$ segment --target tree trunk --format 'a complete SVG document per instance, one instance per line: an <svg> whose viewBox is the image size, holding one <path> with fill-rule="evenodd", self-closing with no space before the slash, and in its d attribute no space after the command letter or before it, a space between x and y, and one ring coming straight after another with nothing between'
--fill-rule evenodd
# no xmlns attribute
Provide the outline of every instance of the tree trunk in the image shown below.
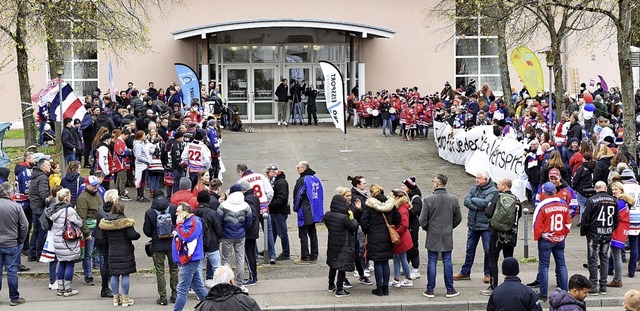
<svg viewBox="0 0 640 311"><path fill-rule="evenodd" d="M632 69L630 59L630 39L631 23L630 0L618 0L619 10L619 18L616 24L617 28L618 61L621 83L621 99L624 106L623 118L624 132L624 143L634 155L635 153L637 141L635 113L636 107L633 86Z"/></svg>
<svg viewBox="0 0 640 311"><path fill-rule="evenodd" d="M560 45L562 44L562 40L557 40L556 45L552 49L554 60L554 64L553 69L554 73L553 77L554 81L554 89L556 108L556 117L558 118L564 110L566 110L565 104L563 99L563 95L565 88L563 82L563 62L560 51Z"/></svg>
<svg viewBox="0 0 640 311"><path fill-rule="evenodd" d="M34 111L31 100L31 88L29 78L29 70L28 66L29 58L27 51L27 45L26 40L27 34L26 17L26 3L23 1L18 1L17 10L17 19L15 35L16 52L17 58L16 58L18 78L21 102L21 107L25 138L25 146L31 146L36 144L37 133L35 128Z"/></svg>
<svg viewBox="0 0 640 311"><path fill-rule="evenodd" d="M509 65L507 51L506 32L506 28L505 23L501 22L497 23L499 29L497 30L498 38L498 54L500 75L503 94L503 98L505 98L507 103L511 103L510 97L512 92L509 71Z"/></svg>

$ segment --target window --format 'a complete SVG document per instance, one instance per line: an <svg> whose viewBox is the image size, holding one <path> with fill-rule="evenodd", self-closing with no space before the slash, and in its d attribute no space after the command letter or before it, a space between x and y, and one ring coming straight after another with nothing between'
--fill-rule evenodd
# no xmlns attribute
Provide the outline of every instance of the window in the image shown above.
<svg viewBox="0 0 640 311"><path fill-rule="evenodd" d="M464 89L467 84L473 79L476 80L476 85L477 89L481 88L482 84L488 83L490 88L498 95L502 93L502 89L499 68L497 36L490 20L481 16L478 12L474 1L466 0L456 0L455 60L456 68L455 76L456 80L456 88L460 87Z"/></svg>

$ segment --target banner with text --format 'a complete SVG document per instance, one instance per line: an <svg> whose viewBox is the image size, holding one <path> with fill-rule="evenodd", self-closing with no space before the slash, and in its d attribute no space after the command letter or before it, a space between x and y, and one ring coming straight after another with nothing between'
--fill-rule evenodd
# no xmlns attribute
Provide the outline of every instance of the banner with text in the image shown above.
<svg viewBox="0 0 640 311"><path fill-rule="evenodd" d="M327 109L336 127L343 131L346 135L345 112L343 82L343 78L337 67L330 62L320 61L320 65L324 76L324 84L326 99L326 103Z"/></svg>
<svg viewBox="0 0 640 311"><path fill-rule="evenodd" d="M492 126L480 126L467 130L459 129L453 130L448 123L434 122L434 135L438 149L438 153L440 157L452 163L465 166L465 172L474 175L481 170L488 171L492 179L496 181L501 178L508 178L512 180L512 192L521 200L526 200L525 189L527 179L524 169L524 151L527 146L513 139L495 137Z"/></svg>
<svg viewBox="0 0 640 311"><path fill-rule="evenodd" d="M192 68L187 65L180 63L175 63L175 67L178 78L180 85L183 98L183 102L187 107L191 107L192 101L193 99L197 99L199 104L201 99L200 92L200 83L196 74Z"/></svg>

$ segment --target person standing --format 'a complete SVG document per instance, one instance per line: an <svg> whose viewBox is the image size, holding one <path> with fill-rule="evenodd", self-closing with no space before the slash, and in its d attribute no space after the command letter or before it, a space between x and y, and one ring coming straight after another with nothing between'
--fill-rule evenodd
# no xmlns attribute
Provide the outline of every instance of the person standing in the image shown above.
<svg viewBox="0 0 640 311"><path fill-rule="evenodd" d="M352 246L352 242L358 229L358 224L354 217L353 213L349 208L349 203L341 194L336 194L332 199L330 206L330 211L326 213L324 220L328 231L327 254L326 262L329 267L329 282L328 291L335 291L336 298L346 297L350 295L344 288L346 278L346 272L354 271L354 256L355 250Z"/></svg>
<svg viewBox="0 0 640 311"><path fill-rule="evenodd" d="M135 140L133 144L133 154L135 158L135 186L137 189L137 197L136 201L141 202L149 202L149 199L145 198L144 195L145 182L147 178L148 170L148 165L151 164L151 155L146 145L146 135L144 131L140 130L135 133Z"/></svg>
<svg viewBox="0 0 640 311"><path fill-rule="evenodd" d="M103 208L99 209L96 215L96 227L93 232L94 244L95 248L100 252L104 259L104 263L100 266L101 282L101 298L113 298L113 294L110 288L111 276L109 266L109 244L105 233L100 229L100 222L107 217L107 215L111 214L114 204L118 203L119 199L118 190L114 189L106 190L104 197L104 203Z"/></svg>
<svg viewBox="0 0 640 311"><path fill-rule="evenodd" d="M215 271L220 266L221 258L220 260L219 242L222 238L221 233L221 222L215 210L210 205L211 198L208 191L202 189L197 195L197 199L199 204L193 213L197 216L200 217L205 225L204 240L204 254L205 258L202 263L206 260L205 288L210 288L214 287L213 278Z"/></svg>
<svg viewBox="0 0 640 311"><path fill-rule="evenodd" d="M592 285L588 278L579 274L574 274L569 280L568 287L569 287L568 291L557 288L549 297L549 311L586 311L586 304L585 300Z"/></svg>
<svg viewBox="0 0 640 311"><path fill-rule="evenodd" d="M453 277L455 281L464 280L470 280L471 269L474 263L476 250L479 240L482 239L482 244L484 252L484 283L490 283L490 275L488 253L490 236L489 227L489 220L485 212L484 212L493 198L499 193L494 184L487 171L481 171L476 174L475 183L464 200L464 205L469 209L467 225L468 229L465 261L459 273Z"/></svg>
<svg viewBox="0 0 640 311"><path fill-rule="evenodd" d="M16 164L14 169L14 173L17 190L15 196L15 201L20 204L21 204L28 221L28 226L27 235L23 244L23 248L22 250L23 254L28 256L29 244L29 233L31 229L33 217L32 209L30 207L29 190L31 183L32 171L36 164L34 153L30 152L24 152L23 161ZM29 271L26 267L20 263L19 267L20 271Z"/></svg>
<svg viewBox="0 0 640 311"><path fill-rule="evenodd" d="M538 254L539 262L537 283L539 281L540 291L537 295L540 300L547 301L548 287L548 273L551 253L553 254L556 264L556 277L561 289L567 290L567 270L564 253L566 236L570 233L571 219L567 203L556 195L556 185L550 182L548 182L542 185L541 189L546 198L539 203L535 210L533 220L533 239L538 242Z"/></svg>
<svg viewBox="0 0 640 311"><path fill-rule="evenodd" d="M285 124L283 125L287 126L287 110L288 96L289 92L287 84L287 79L282 79L281 83L276 89L275 94L277 98L278 106L278 125Z"/></svg>
<svg viewBox="0 0 640 311"><path fill-rule="evenodd" d="M220 166L220 156L221 158L220 145L221 141L220 136L218 132L216 118L207 121L207 138L209 142L209 146L211 155L211 162L210 175L212 179L219 178Z"/></svg>
<svg viewBox="0 0 640 311"><path fill-rule="evenodd" d="M76 204L76 208L78 215L82 220L81 229L83 233L85 241L85 254L82 263L82 267L84 271L84 279L85 285L92 286L94 285L94 280L92 274L92 270L91 262L95 240L93 238L93 234L96 224L96 217L103 204L103 199L98 193L98 187L100 184L100 180L94 176L88 176L88 182L84 190L78 197Z"/></svg>
<svg viewBox="0 0 640 311"><path fill-rule="evenodd" d="M63 153L64 159L67 164L72 161L76 161L76 147L78 146L79 136L77 131L75 130L72 119L68 117L64 119L64 126L61 139L63 147Z"/></svg>
<svg viewBox="0 0 640 311"><path fill-rule="evenodd" d="M490 296L495 288L498 287L498 261L501 250L504 258L512 257L517 241L518 222L522 214L522 208L521 204L517 198L511 191L512 181L507 178L499 179L497 186L499 194L494 197L485 212L490 221L490 226L489 261L491 282L489 288L481 291L481 295Z"/></svg>
<svg viewBox="0 0 640 311"><path fill-rule="evenodd" d="M127 148L125 140L131 133L128 128L123 128L122 130L116 139L114 144L113 161L113 169L116 176L116 182L115 180L116 188L119 193L119 199L123 201L131 201L125 186L127 178L127 171L131 170L130 158L131 150Z"/></svg>
<svg viewBox="0 0 640 311"><path fill-rule="evenodd" d="M233 184L230 189L230 193L225 201L221 203L217 211L218 215L222 222L222 231L221 254L222 265L229 265L232 250L235 254L236 264L236 284L244 289L245 241L246 231L251 227L253 220L253 215L250 207L245 201L241 186L237 184Z"/></svg>
<svg viewBox="0 0 640 311"><path fill-rule="evenodd" d="M281 241L282 253L276 257L276 261L290 260L290 246L288 234L287 221L288 215L291 213L289 203L289 186L286 178L286 174L278 168L275 164L272 164L267 167L266 173L271 183L273 190L273 197L268 206L271 219L271 224L274 240L274 252L275 250L275 241L278 236Z"/></svg>
<svg viewBox="0 0 640 311"><path fill-rule="evenodd" d="M323 202L323 188L320 179L316 176L316 172L310 168L309 163L305 161L301 161L297 165L296 169L300 177L297 179L293 194L294 202L293 210L297 215L300 242L301 244L301 258L293 262L297 264L307 264L317 261L319 255L317 234L315 224L321 221L324 217ZM311 244L309 250L309 243Z"/></svg>
<svg viewBox="0 0 640 311"><path fill-rule="evenodd" d="M610 187L613 196L616 197L618 205L619 224L612 234L611 241L611 254L609 258L609 274L613 274L614 276L612 281L607 283L607 287L622 287L622 269L623 263L622 256L625 244L627 242L630 225L629 208L635 205L635 198L625 193L623 185L621 182L615 181Z"/></svg>
<svg viewBox="0 0 640 311"><path fill-rule="evenodd" d="M517 259L510 257L505 257L502 266L502 272L505 277L505 281L492 292L487 303L487 311L507 310L514 311L543 311L542 307L535 293L530 288L523 284L518 276L519 272L519 265Z"/></svg>
<svg viewBox="0 0 640 311"><path fill-rule="evenodd" d="M630 222L629 229L628 241L630 248L630 254L628 264L628 277L635 277L636 270L637 266L640 230L640 206L633 204L635 205L629 207L629 218ZM624 192L630 195L638 202L640 199L640 186L635 178L635 175L631 169L626 169L622 171L621 177L623 182Z"/></svg>
<svg viewBox="0 0 640 311"><path fill-rule="evenodd" d="M25 299L21 297L18 288L18 269L20 262L19 260L24 240L26 239L28 227L28 222L21 205L15 202L11 199L14 189L10 182L5 181L0 186L0 289L2 285L2 275L6 267L7 274L7 282L9 290L10 305L15 306L26 303Z"/></svg>
<svg viewBox="0 0 640 311"><path fill-rule="evenodd" d="M411 234L409 231L409 213L410 205L407 193L400 189L393 189L390 198L394 200L394 204L400 215L400 222L395 228L400 237L401 243L394 245L394 254L393 258L394 272L394 278L389 285L397 288L400 287L413 287L413 281L411 277L411 270L407 258L407 251L413 248L413 241L411 238ZM404 272L404 278L401 282L399 278L401 267Z"/></svg>
<svg viewBox="0 0 640 311"><path fill-rule="evenodd" d="M608 257L612 234L619 224L618 204L616 199L607 193L607 187L606 183L602 181L597 181L595 185L596 194L587 200L580 228L580 236L587 236L589 278L592 284L592 288L588 293L594 296L601 294L605 295L607 292ZM598 266L599 268L599 279L598 276Z"/></svg>
<svg viewBox="0 0 640 311"><path fill-rule="evenodd" d="M42 227L40 223L40 217L43 213L50 193L49 175L51 172L51 165L48 159L42 158L37 162L37 166L32 170L31 177L31 183L29 187L29 199L32 212L32 216L33 232L29 244L29 248L28 261L36 261L38 260L44 246L47 233Z"/></svg>
<svg viewBox="0 0 640 311"><path fill-rule="evenodd" d="M313 118L314 122L314 125L317 126L318 124L317 111L316 100L318 92L314 89L314 85L310 84L308 88L306 90L305 95L307 98L307 108L308 120L307 125L311 125L311 121Z"/></svg>
<svg viewBox="0 0 640 311"><path fill-rule="evenodd" d="M83 222L73 207L70 203L71 197L69 190L64 188L57 192L57 203L50 209L46 209L46 215L52 222L52 229L54 236L54 245L55 255L58 262L57 280L58 284L57 295L67 297L77 295L79 292L71 287L73 279L75 261L79 259L81 253L80 240L82 237L70 240L64 240L63 235L68 222L73 223L76 227L81 227Z"/></svg>
<svg viewBox="0 0 640 311"><path fill-rule="evenodd" d="M416 182L416 177L411 177L402 181L402 190L406 192L410 200L409 215L409 229L413 243L413 248L407 251L407 260L412 266L411 278L414 280L420 277L420 272L419 267L420 267L419 244L418 240L420 228L419 218L422 210L422 194Z"/></svg>
<svg viewBox="0 0 640 311"><path fill-rule="evenodd" d="M459 292L454 288L453 267L451 259L451 255L453 248L453 230L461 223L462 219L459 202L457 197L447 192L446 185L448 180L447 176L441 174L437 174L433 181L434 190L432 195L422 200L422 210L420 214L419 220L421 228L427 232L427 236L425 244L428 253L427 274L427 285L423 295L429 298L435 298L434 290L436 282L436 278L438 255L441 254L444 268L444 280L447 291L446 297L450 298L459 295Z"/></svg>
<svg viewBox="0 0 640 311"><path fill-rule="evenodd" d="M293 85L290 90L290 93L293 104L293 125L298 124L295 122L299 121L300 125L303 125L303 116L302 112L303 110L301 106L302 93L306 86L307 85L300 85L298 81L293 80Z"/></svg>
<svg viewBox="0 0 640 311"><path fill-rule="evenodd" d="M269 179L263 174L253 172L244 164L238 164L236 170L237 174L241 179L237 182L242 185L241 181L246 181L250 187L255 198L257 198L259 202L258 209L258 214L254 221L258 227L258 232L261 225L264 229L266 224L268 242L267 251L271 264L276 264L276 259L273 234L271 226L271 217L269 213L269 204L273 198L274 192ZM262 216L266 213L267 217L265 224ZM264 256L264 251L259 254ZM258 234L256 232L256 240ZM248 236L247 239L251 239Z"/></svg>

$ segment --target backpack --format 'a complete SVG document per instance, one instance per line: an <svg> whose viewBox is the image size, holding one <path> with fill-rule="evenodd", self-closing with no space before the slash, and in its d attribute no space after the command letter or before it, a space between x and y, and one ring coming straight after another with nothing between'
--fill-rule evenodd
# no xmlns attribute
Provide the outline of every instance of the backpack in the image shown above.
<svg viewBox="0 0 640 311"><path fill-rule="evenodd" d="M173 234L174 226L171 215L169 212L170 208L170 205L163 211L154 210L157 215L156 231L158 239L162 239L173 238Z"/></svg>
<svg viewBox="0 0 640 311"><path fill-rule="evenodd" d="M502 232L510 232L513 228L515 224L516 210L516 204L518 203L518 199L515 195L506 193L499 193L499 197L492 217L490 223L491 228L497 231Z"/></svg>

